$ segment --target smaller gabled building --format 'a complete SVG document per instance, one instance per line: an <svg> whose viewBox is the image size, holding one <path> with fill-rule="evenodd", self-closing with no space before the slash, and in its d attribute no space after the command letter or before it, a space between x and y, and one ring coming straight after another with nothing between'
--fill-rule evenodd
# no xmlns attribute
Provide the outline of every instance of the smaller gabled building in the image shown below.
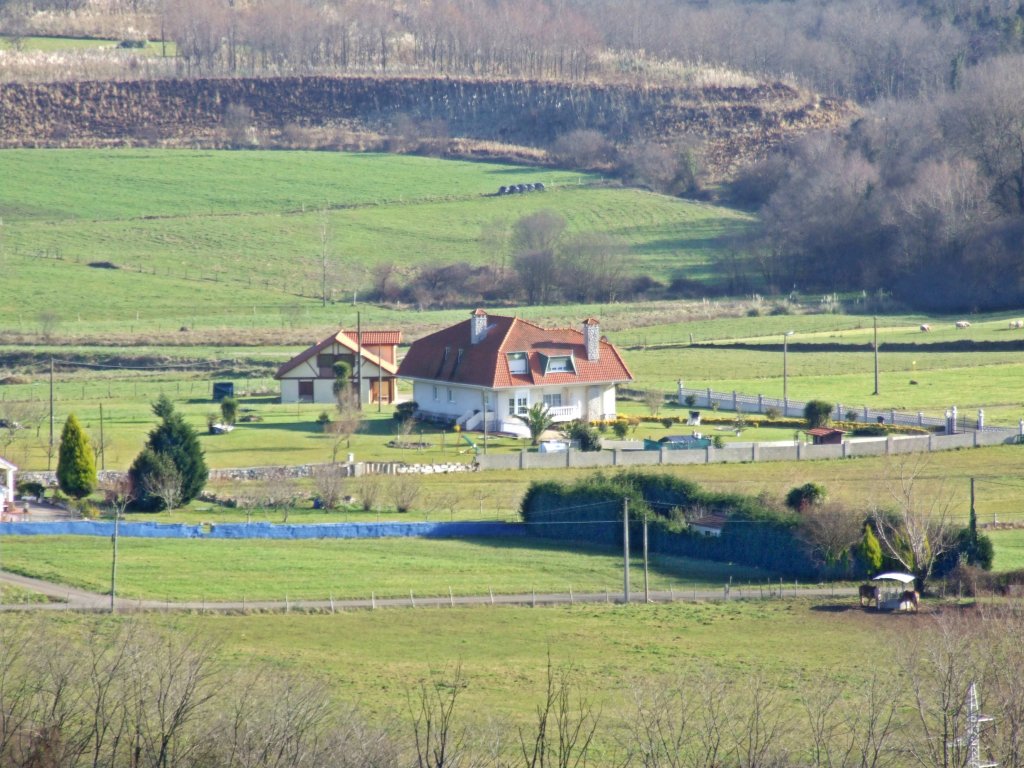
<svg viewBox="0 0 1024 768"><path fill-rule="evenodd" d="M616 414L615 385L633 380L631 374L615 347L601 336L597 319L587 318L579 328L544 328L516 317L490 316L479 308L467 320L413 342L400 367L397 375L413 382L413 396L423 417L454 422L464 430L486 430L520 435L529 433L521 419L535 403L545 405L555 422L614 419Z"/></svg>
<svg viewBox="0 0 1024 768"><path fill-rule="evenodd" d="M348 363L352 372L352 386L359 386L361 403L394 403L396 398L397 347L401 340L401 332L396 330L369 330L360 332L341 329L335 334L310 347L280 366L274 377L281 382L281 403L309 402L314 403L335 403L334 384L335 380L334 363L341 361Z"/></svg>

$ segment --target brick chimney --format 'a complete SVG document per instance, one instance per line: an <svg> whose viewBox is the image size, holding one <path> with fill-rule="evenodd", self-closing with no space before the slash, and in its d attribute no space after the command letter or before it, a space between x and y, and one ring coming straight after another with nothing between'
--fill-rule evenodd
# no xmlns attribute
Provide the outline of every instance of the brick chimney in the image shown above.
<svg viewBox="0 0 1024 768"><path fill-rule="evenodd" d="M487 314L481 307L471 313L470 328L470 343L475 345L482 341L485 337L487 332Z"/></svg>
<svg viewBox="0 0 1024 768"><path fill-rule="evenodd" d="M599 360L600 354L600 325L596 318L588 318L583 321L583 326L582 330L583 334L587 360L591 361L595 361Z"/></svg>

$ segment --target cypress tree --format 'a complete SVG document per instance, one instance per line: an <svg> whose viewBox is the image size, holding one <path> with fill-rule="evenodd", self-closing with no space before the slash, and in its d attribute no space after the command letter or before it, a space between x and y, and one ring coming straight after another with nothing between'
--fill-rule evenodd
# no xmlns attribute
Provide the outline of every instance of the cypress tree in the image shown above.
<svg viewBox="0 0 1024 768"><path fill-rule="evenodd" d="M67 418L61 436L57 469L58 484L62 491L77 498L81 498L90 494L97 486L97 474L94 453L87 435L80 425L75 415L71 413Z"/></svg>
<svg viewBox="0 0 1024 768"><path fill-rule="evenodd" d="M858 548L858 554L865 568L869 575L878 571L881 567L883 560L883 555L880 544L870 525L865 525L863 538Z"/></svg>

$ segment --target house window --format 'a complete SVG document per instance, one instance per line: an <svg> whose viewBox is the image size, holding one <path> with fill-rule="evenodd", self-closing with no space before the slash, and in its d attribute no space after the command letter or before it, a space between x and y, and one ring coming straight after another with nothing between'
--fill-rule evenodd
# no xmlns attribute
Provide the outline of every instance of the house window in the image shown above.
<svg viewBox="0 0 1024 768"><path fill-rule="evenodd" d="M331 369L334 362L334 354L317 354L316 363L317 368L326 369Z"/></svg>
<svg viewBox="0 0 1024 768"><path fill-rule="evenodd" d="M561 407L562 403L562 398L561 393L556 393L554 394L545 394L543 397L544 404L549 408Z"/></svg>
<svg viewBox="0 0 1024 768"><path fill-rule="evenodd" d="M519 415L525 415L529 412L528 400L528 396L518 396L516 399L516 413Z"/></svg>
<svg viewBox="0 0 1024 768"><path fill-rule="evenodd" d="M508 399L508 415L516 415L516 399L513 397Z"/></svg>
<svg viewBox="0 0 1024 768"><path fill-rule="evenodd" d="M548 362L545 373L564 372L575 372L572 362L571 356L556 356L548 358Z"/></svg>
<svg viewBox="0 0 1024 768"><path fill-rule="evenodd" d="M507 358L509 367L510 374L523 374L528 372L527 361L527 354L524 352L513 352L507 354Z"/></svg>
<svg viewBox="0 0 1024 768"><path fill-rule="evenodd" d="M449 403L454 403L455 401L453 389L449 388L447 388L447 399Z"/></svg>
<svg viewBox="0 0 1024 768"><path fill-rule="evenodd" d="M314 395L314 384L313 380L299 380L298 385L298 396L300 401L313 401Z"/></svg>
<svg viewBox="0 0 1024 768"><path fill-rule="evenodd" d="M432 388L433 401L434 400L435 401L439 400L439 392L438 388L435 384Z"/></svg>

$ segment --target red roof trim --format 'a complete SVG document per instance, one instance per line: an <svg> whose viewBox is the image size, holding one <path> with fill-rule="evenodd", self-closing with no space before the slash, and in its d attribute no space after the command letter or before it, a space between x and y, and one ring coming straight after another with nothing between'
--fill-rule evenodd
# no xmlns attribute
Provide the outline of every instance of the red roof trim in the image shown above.
<svg viewBox="0 0 1024 768"><path fill-rule="evenodd" d="M349 332L339 330L337 333L308 348L280 366L274 375L274 379L280 379L289 371L312 357L327 347L337 343L355 353L359 352L358 342L349 336ZM364 359L376 365L391 375L395 375L397 371L397 366L382 359L378 356L368 351L365 347L369 345L366 339L367 333L397 333L393 331L374 332L365 330L362 335L364 339L362 353Z"/></svg>

